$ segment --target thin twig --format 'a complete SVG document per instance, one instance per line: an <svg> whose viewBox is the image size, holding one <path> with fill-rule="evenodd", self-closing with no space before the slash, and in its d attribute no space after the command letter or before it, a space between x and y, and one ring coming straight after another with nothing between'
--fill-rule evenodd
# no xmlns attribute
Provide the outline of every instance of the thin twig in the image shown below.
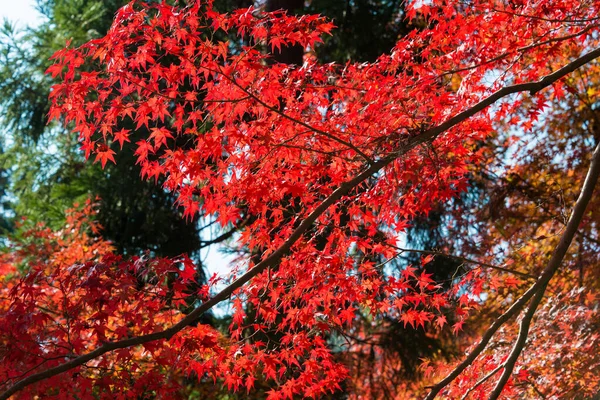
<svg viewBox="0 0 600 400"><path fill-rule="evenodd" d="M482 262L468 258L449 254L435 251L403 248L391 245L390 246L402 252L412 252L437 256L441 256L465 262L466 263L477 264L484 267L512 274L518 275L527 279L536 279L536 277L530 274L523 272L506 268L491 264Z"/></svg>
<svg viewBox="0 0 600 400"><path fill-rule="evenodd" d="M461 399L462 400L466 400L471 392L491 378L494 375L501 369L505 366L502 364L500 364L493 370L474 384L472 387L467 390Z"/></svg>
<svg viewBox="0 0 600 400"><path fill-rule="evenodd" d="M447 71L439 75L439 77L443 77L449 75L455 74L461 72L469 71L474 69L500 60L507 57L512 54L518 53L522 53L532 48L537 47L555 42L563 41L577 37L582 35L595 28L598 28L600 25L594 24L595 25L590 25L579 31L569 35L548 39L544 41L535 43L525 46L518 48L512 51L503 53L484 62L478 64Z"/></svg>
<svg viewBox="0 0 600 400"><path fill-rule="evenodd" d="M372 165L374 162L371 158L358 148L349 142L342 139L332 134L310 125L281 111L277 108L269 105L257 96L241 85L233 78L225 74L221 74L225 77L237 87L258 103L269 110L303 127L328 138L341 144L352 150L362 157L367 162Z"/></svg>

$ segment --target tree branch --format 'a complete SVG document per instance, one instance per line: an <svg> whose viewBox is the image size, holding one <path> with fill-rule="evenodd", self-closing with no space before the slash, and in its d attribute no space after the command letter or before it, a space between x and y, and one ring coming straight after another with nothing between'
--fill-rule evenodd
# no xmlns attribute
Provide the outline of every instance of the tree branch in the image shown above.
<svg viewBox="0 0 600 400"><path fill-rule="evenodd" d="M513 85L499 90L443 123L407 140L397 150L374 162L352 179L342 184L328 197L319 204L298 226L280 247L220 292L197 308L177 323L166 329L154 333L106 343L92 351L55 367L29 376L17 382L0 395L0 400L6 400L15 393L37 382L57 375L82 365L91 360L117 349L139 345L157 340L168 339L189 325L195 323L200 316L216 305L230 297L234 291L240 288L254 277L274 265L290 251L292 247L321 215L331 206L369 177L419 145L432 141L445 131L455 126L481 111L500 99L512 94L528 91L532 93L540 91L583 65L600 56L600 47L573 61L562 68L536 82ZM539 280L523 297L508 310L518 310L533 294L531 289L538 288ZM445 379L429 394L428 399L432 399L447 384ZM499 318L503 320L493 331L483 346L487 343L493 334L512 314ZM540 279L546 275L545 271ZM467 366L469 362L456 375Z"/></svg>
<svg viewBox="0 0 600 400"><path fill-rule="evenodd" d="M489 398L491 400L496 400L500 395L513 370L517 360L525 345L528 335L531 322L536 311L544 296L546 288L550 280L556 271L560 266L565 255L577 231L589 202L592 196L600 174L600 145L599 143L593 154L591 163L579 197L576 202L564 232L546 268L552 271L547 278L540 286L532 299L528 309L521 322L518 336L513 348L508 358L505 363L505 367L501 376Z"/></svg>
<svg viewBox="0 0 600 400"><path fill-rule="evenodd" d="M205 241L201 240L200 243L200 248L202 249L211 245L223 242L231 237L242 228L246 226L250 221L250 215L248 215L241 223L224 233L213 239Z"/></svg>
<svg viewBox="0 0 600 400"><path fill-rule="evenodd" d="M308 124L307 123L289 115L275 107L271 106L254 94L247 88L237 82L234 77L229 76L220 70L216 70L203 66L201 66L211 72L220 74L249 97L270 111L303 127L311 131L326 137L343 145L352 150L364 159L369 164L373 165L373 160L358 148L351 143L340 138L330 133L317 128Z"/></svg>
<svg viewBox="0 0 600 400"><path fill-rule="evenodd" d="M461 72L467 71L489 64L493 62L498 61L512 54L520 52L522 53L532 48L552 43L557 42L568 40L582 35L595 28L599 27L598 23L593 25L589 25L583 29L579 31L569 35L548 39L544 41L531 44L514 50L510 52L506 52L484 62L479 64L448 71L440 75L441 77Z"/></svg>
<svg viewBox="0 0 600 400"><path fill-rule="evenodd" d="M454 259L466 263L476 264L487 268L496 270L508 273L517 275L527 279L536 279L536 277L530 274L523 272L502 267L487 263L482 262L468 258L449 254L435 251L425 250L411 249L403 248L395 246L390 246L402 252L412 252L416 253L432 255L437 256L441 256Z"/></svg>
<svg viewBox="0 0 600 400"><path fill-rule="evenodd" d="M501 364L494 369L485 376L475 383L472 387L467 390L461 399L462 400L466 400L471 392L484 383L488 380L500 370L505 366Z"/></svg>
<svg viewBox="0 0 600 400"><path fill-rule="evenodd" d="M514 357L513 366L520 353L520 349L515 353L517 346L523 346L526 339L530 322L548 283L560 266L573 237L576 232L592 194L600 172L600 147L596 147L590 167L580 195L576 203L566 228L546 267L541 274L535 284L530 287L506 312L496 319L484 334L480 342L462 362L449 374L441 381L433 387L425 400L433 400L440 391L462 373L478 356L485 348L497 330L512 317L518 314L523 306L535 295L527 314L524 318L526 325L522 325L518 340L510 357ZM512 367L506 367L505 372L509 369L512 373ZM504 365L509 365L509 359ZM507 382L503 382L502 389ZM528 317L530 310L532 314ZM519 340L523 341L522 345Z"/></svg>

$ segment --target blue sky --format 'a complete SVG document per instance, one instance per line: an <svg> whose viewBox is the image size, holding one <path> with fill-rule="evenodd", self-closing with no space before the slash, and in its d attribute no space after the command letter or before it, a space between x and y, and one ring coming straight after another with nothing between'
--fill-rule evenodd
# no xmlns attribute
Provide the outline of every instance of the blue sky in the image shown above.
<svg viewBox="0 0 600 400"><path fill-rule="evenodd" d="M35 0L0 0L0 20L7 18L12 22L17 24L19 27L23 27L27 25L35 25L39 22L41 17L39 13L35 10L34 6L36 2Z"/></svg>

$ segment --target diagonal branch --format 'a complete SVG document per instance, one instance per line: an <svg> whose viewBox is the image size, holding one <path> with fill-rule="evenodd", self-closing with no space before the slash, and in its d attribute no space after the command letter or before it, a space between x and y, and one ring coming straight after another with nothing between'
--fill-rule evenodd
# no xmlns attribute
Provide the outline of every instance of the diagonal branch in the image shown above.
<svg viewBox="0 0 600 400"><path fill-rule="evenodd" d="M498 394L490 399L496 399L509 377L527 337L530 322L543 296L548 283L560 266L581 221L586 208L590 200L600 172L600 144L594 152L591 164L579 198L576 202L564 232L547 265L536 281L505 313L498 317L483 335L481 341L461 363L448 375L444 379L434 386L425 400L433 400L440 391L457 377L481 354L497 330L512 317L518 314L531 298L531 305L522 321L519 336L511 354L505 364L505 369L501 379L497 384Z"/></svg>
<svg viewBox="0 0 600 400"><path fill-rule="evenodd" d="M234 78L222 73L223 76L227 78L230 82L245 93L249 97L270 111L303 127L328 138L341 144L352 150L363 158L368 164L373 164L373 160L358 148L351 143L340 138L332 134L310 125L300 120L289 115L275 107L271 106L254 94L248 89L239 84Z"/></svg>
<svg viewBox="0 0 600 400"><path fill-rule="evenodd" d="M440 75L440 77L450 75L461 72L472 70L476 68L480 67L505 58L512 54L518 53L522 53L533 48L542 46L548 44L557 42L561 42L566 40L575 38L583 35L589 31L593 29L598 28L600 25L596 24L586 26L586 27L581 30L572 34L564 36L551 38L541 42L533 43L529 45L516 49L512 51L503 53L497 56L479 64L460 68L448 71Z"/></svg>
<svg viewBox="0 0 600 400"><path fill-rule="evenodd" d="M547 285L554 274L559 268L566 253L577 231L589 202L592 196L600 174L600 143L594 151L591 163L579 197L576 203L560 241L553 253L546 269L550 271L545 279L539 278L541 283L528 308L520 324L520 328L518 336L513 348L508 358L504 364L504 369L501 376L489 398L491 400L496 400L500 395L503 389L511 375L517 360L525 345L528 335L531 322L538 307L544 296Z"/></svg>
<svg viewBox="0 0 600 400"><path fill-rule="evenodd" d="M462 112L443 123L407 140L395 151L372 163L360 173L350 180L342 184L313 210L297 227L283 244L276 250L220 292L197 308L177 323L162 331L113 342L106 343L94 350L62 364L29 376L17 382L0 395L0 400L7 400L10 396L39 381L55 376L84 364L91 360L117 349L125 348L163 339L169 339L186 327L196 322L201 315L228 298L238 289L262 272L273 266L290 251L292 247L326 210L368 178L407 153L419 145L432 141L445 131L455 126L481 111L498 100L509 95L527 91L534 93L543 89L580 67L600 56L600 47L584 55L551 74L536 82L513 85L499 90ZM518 300L524 303L534 294L530 293L526 300ZM436 393L444 387L445 383L437 389ZM539 288L537 283L526 294L534 288ZM431 395L427 398L433 399L435 394ZM509 320L509 315L504 321Z"/></svg>

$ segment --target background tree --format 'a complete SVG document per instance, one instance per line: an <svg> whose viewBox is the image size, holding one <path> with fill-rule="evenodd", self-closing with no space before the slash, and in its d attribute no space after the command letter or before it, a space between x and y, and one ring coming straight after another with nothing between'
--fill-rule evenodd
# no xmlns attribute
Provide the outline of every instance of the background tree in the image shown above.
<svg viewBox="0 0 600 400"><path fill-rule="evenodd" d="M3 157L5 167L10 169L10 191L14 198L14 210L17 215L57 227L62 225L64 212L75 202L98 196L102 199L98 218L104 229L104 235L123 254L139 254L148 250L157 255L174 256L185 253L198 255L201 241L198 225L185 222L175 207L175 198L153 183L139 180L140 168L134 165L134 148L128 143L124 143L123 150L117 157L120 164L109 166L105 174L98 165L86 164L75 137L65 134L63 129L56 124L47 126L47 116L49 108L48 95L54 80L43 73L51 63L50 56L68 41L77 44L105 35L110 26L115 12L126 1L64 0L47 0L38 2L38 8L46 20L37 27L29 28L24 32L15 31L11 25L5 24L3 30L0 88L11 95L2 97L4 134L9 136L3 141L10 144Z"/></svg>

